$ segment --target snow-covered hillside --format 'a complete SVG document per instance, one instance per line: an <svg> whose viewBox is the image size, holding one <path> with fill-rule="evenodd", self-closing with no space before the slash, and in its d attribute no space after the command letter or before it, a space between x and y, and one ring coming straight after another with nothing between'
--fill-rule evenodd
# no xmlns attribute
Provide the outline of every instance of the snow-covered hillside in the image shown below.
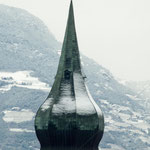
<svg viewBox="0 0 150 150"><path fill-rule="evenodd" d="M146 112L147 111L149 114L150 110L149 112L150 108L150 81L137 81L139 82L133 81L129 81L125 83L126 86L130 88L130 89L136 93L132 98L139 101L144 107Z"/></svg>
<svg viewBox="0 0 150 150"><path fill-rule="evenodd" d="M1 101L0 110L0 150L38 150L40 146L34 132L34 117L37 110L46 98L53 83L57 67L60 54L61 44L55 40L54 36L52 35L41 21L27 12L23 10L2 5L0 5L0 103ZM102 150L150 150L150 114L142 103L142 97L134 97L138 93L118 82L109 71L90 59L82 55L84 73L87 75L87 83L90 92L97 103L101 108L105 117L105 133L100 145Z"/></svg>

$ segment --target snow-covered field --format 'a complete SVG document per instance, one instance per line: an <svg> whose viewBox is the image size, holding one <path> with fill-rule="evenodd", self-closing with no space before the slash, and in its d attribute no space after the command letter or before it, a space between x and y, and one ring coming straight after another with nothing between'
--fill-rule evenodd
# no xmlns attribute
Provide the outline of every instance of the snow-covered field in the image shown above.
<svg viewBox="0 0 150 150"><path fill-rule="evenodd" d="M129 107L123 106L116 104L112 104L107 100L102 99L98 100L101 101L101 107L109 108L108 109L109 111L107 115L105 115L105 133L113 132L117 132L120 133L120 136L123 136L123 133L127 133L129 134L137 140L141 140L142 142L146 144L150 144L149 132L150 130L150 124L147 122L148 118L143 118L145 115L146 114L142 115L138 110L136 111ZM111 149L118 150L124 150L124 148L114 144L107 144L111 147L109 148L104 148L101 150L113 150ZM150 147L149 149L146 150L150 150Z"/></svg>
<svg viewBox="0 0 150 150"><path fill-rule="evenodd" d="M45 83L40 81L38 78L34 77L31 76L32 71L19 71L17 72L0 72L0 79L1 83L2 81L6 83L6 85L2 86L0 86L0 91L4 92L9 90L14 86L27 88L32 89L37 89L45 91L50 91L50 87Z"/></svg>
<svg viewBox="0 0 150 150"><path fill-rule="evenodd" d="M26 129L16 128L10 128L9 130L12 132L21 132L34 133L36 131Z"/></svg>
<svg viewBox="0 0 150 150"><path fill-rule="evenodd" d="M15 108L17 109L12 108L11 110L7 110L3 111L4 114L3 119L5 122L9 122L20 123L28 121L30 121L34 118L35 114L30 110L26 109L21 109L17 107Z"/></svg>

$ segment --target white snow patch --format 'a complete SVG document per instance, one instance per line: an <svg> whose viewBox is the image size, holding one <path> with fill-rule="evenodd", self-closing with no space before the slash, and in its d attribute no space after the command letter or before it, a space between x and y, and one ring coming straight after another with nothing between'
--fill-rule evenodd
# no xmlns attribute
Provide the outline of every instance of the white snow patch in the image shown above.
<svg viewBox="0 0 150 150"><path fill-rule="evenodd" d="M61 50L59 50L57 51L58 55L61 55Z"/></svg>
<svg viewBox="0 0 150 150"><path fill-rule="evenodd" d="M120 127L121 127L125 128L130 126L131 125L127 123L129 122L119 122L115 120L113 120L113 119L110 115L109 117L105 117L105 123L107 124L105 128L106 131L115 131L113 130L118 131L120 131Z"/></svg>
<svg viewBox="0 0 150 150"><path fill-rule="evenodd" d="M125 86L126 86L126 85L128 81L129 80L124 80L115 78L119 83Z"/></svg>
<svg viewBox="0 0 150 150"><path fill-rule="evenodd" d="M13 107L12 110L20 110L20 108L18 107Z"/></svg>
<svg viewBox="0 0 150 150"><path fill-rule="evenodd" d="M131 115L123 113L118 113L118 114L123 121L126 121L130 119L131 117Z"/></svg>
<svg viewBox="0 0 150 150"><path fill-rule="evenodd" d="M128 94L125 95L127 96L133 100L142 100L140 99L135 96Z"/></svg>
<svg viewBox="0 0 150 150"><path fill-rule="evenodd" d="M97 87L99 87L99 84L95 83L94 85Z"/></svg>
<svg viewBox="0 0 150 150"><path fill-rule="evenodd" d="M117 115L115 116L119 117L117 118L122 120L122 122L115 120L111 117L105 116L105 121L106 125L105 127L105 131L124 131L128 130L129 127L134 127L134 131L133 129L130 129L130 132L135 133L135 132L141 134L139 135L143 135L144 131L147 135L149 132L150 125L144 120L143 121L142 115L138 112L136 112L129 108L124 106L122 106L115 104L111 104L109 103L105 100L101 100L102 103L107 104L107 107L110 108L110 114ZM125 113L122 112L125 111Z"/></svg>
<svg viewBox="0 0 150 150"><path fill-rule="evenodd" d="M146 134L141 131L137 129L130 129L130 131L132 132L132 136L134 134L139 134L143 136Z"/></svg>
<svg viewBox="0 0 150 150"><path fill-rule="evenodd" d="M66 114L70 113L75 112L75 101L70 99L69 97L67 98L64 97L63 99L62 97L58 104L54 104L53 107L52 113L53 112L55 114L60 114L65 113Z"/></svg>
<svg viewBox="0 0 150 150"><path fill-rule="evenodd" d="M26 129L16 128L10 128L9 130L12 132L21 132L34 133L36 131Z"/></svg>
<svg viewBox="0 0 150 150"><path fill-rule="evenodd" d="M104 104L109 105L110 104L107 100L101 99L99 99L100 102Z"/></svg>
<svg viewBox="0 0 150 150"><path fill-rule="evenodd" d="M57 116L57 114L66 113L71 113L75 112L75 100L73 96L72 95L71 88L71 84L63 84L61 89L62 93L61 93L59 102L53 105L52 113L56 114Z"/></svg>
<svg viewBox="0 0 150 150"><path fill-rule="evenodd" d="M110 104L110 107L114 109L112 110L118 113L123 110L130 111L129 107L123 106L116 104Z"/></svg>
<svg viewBox="0 0 150 150"><path fill-rule="evenodd" d="M103 92L99 90L97 92L96 90L96 95L103 94Z"/></svg>
<svg viewBox="0 0 150 150"><path fill-rule="evenodd" d="M42 112L43 111L46 111L51 105L53 101L53 98L48 98L41 107Z"/></svg>
<svg viewBox="0 0 150 150"><path fill-rule="evenodd" d="M112 147L110 148L103 148L100 150L126 150L124 148L115 144L107 144Z"/></svg>
<svg viewBox="0 0 150 150"><path fill-rule="evenodd" d="M77 114L84 115L90 115L96 113L95 109L92 102L91 101L87 92L86 87L84 83L83 77L79 74L81 73L75 73L73 74L74 80L75 94L77 110Z"/></svg>
<svg viewBox="0 0 150 150"><path fill-rule="evenodd" d="M9 84L1 87L0 86L0 91L5 92L5 91L9 91L12 87L16 86L18 87L22 87L32 89L37 89L45 91L50 91L50 88L46 83L39 81L39 79L35 77L33 77L30 75L32 71L20 71L16 72L0 72L0 80L3 81L7 82Z"/></svg>
<svg viewBox="0 0 150 150"><path fill-rule="evenodd" d="M2 112L4 113L3 120L6 122L11 122L20 123L28 121L31 121L35 115L31 110L25 109L21 109L23 110L6 110Z"/></svg>
<svg viewBox="0 0 150 150"><path fill-rule="evenodd" d="M41 57L45 54L40 53L36 56Z"/></svg>
<svg viewBox="0 0 150 150"><path fill-rule="evenodd" d="M138 137L145 143L146 143L150 144L150 139L143 136Z"/></svg>
<svg viewBox="0 0 150 150"><path fill-rule="evenodd" d="M84 62L82 61L81 60L81 65L84 66Z"/></svg>
<svg viewBox="0 0 150 150"><path fill-rule="evenodd" d="M139 120L136 122L132 122L132 125L135 126L135 127L143 130L148 134L149 132L150 125L146 122L143 120Z"/></svg>

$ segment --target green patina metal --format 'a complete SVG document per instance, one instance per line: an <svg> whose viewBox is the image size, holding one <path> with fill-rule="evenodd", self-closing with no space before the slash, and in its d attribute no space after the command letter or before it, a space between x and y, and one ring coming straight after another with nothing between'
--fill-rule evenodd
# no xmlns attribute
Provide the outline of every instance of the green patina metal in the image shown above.
<svg viewBox="0 0 150 150"><path fill-rule="evenodd" d="M65 78L65 72L69 72L68 73L71 79L72 75L73 77L73 72L77 71L81 72L80 56L78 47L78 43L76 34L75 25L73 9L72 0L70 6L68 19L67 24L64 40L63 44L62 49L61 55L57 72L55 79L54 86L53 84L52 93L54 88L54 92L56 92L56 87L59 91L58 87L59 89L60 80L63 78Z"/></svg>
<svg viewBox="0 0 150 150"><path fill-rule="evenodd" d="M103 135L104 127L104 120L103 115L101 111L94 101L90 96L86 87L83 74L82 74L78 44L75 27L73 7L72 1L71 1L69 13L65 35L62 50L58 68L54 83L50 92L45 102L41 106L38 111L35 118L35 124L36 134L40 142L41 146L41 150L89 150L98 150L98 145Z"/></svg>

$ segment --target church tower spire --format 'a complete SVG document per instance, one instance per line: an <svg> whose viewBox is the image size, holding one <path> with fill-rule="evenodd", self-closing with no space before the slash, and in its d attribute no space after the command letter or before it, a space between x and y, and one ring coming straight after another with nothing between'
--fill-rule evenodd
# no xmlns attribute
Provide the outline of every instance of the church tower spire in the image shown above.
<svg viewBox="0 0 150 150"><path fill-rule="evenodd" d="M62 71L67 70L72 72L75 71L81 71L80 57L79 53L77 37L76 33L75 24L73 8L73 5L72 0L71 1L71 2L70 6L68 19L67 24L64 40L62 48L62 51L58 68L57 76L56 77L61 74L62 74Z"/></svg>
<svg viewBox="0 0 150 150"><path fill-rule="evenodd" d="M73 7L72 1L71 1L68 18L66 30L59 63L57 72L54 83L50 92L47 98L43 104L39 109L36 115L35 120L35 126L36 134L40 142L41 146L41 150L98 150L98 145L103 135L104 127L104 118L102 113L100 109L90 95L87 88L85 84L84 78L82 74L81 68L80 57L75 26Z"/></svg>

